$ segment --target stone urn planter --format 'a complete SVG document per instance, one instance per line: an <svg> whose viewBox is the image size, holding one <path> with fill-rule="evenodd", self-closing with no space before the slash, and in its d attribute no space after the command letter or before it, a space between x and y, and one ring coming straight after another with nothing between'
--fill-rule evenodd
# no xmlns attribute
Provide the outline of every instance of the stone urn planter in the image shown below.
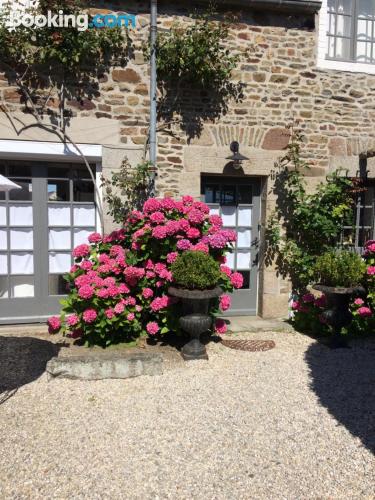
<svg viewBox="0 0 375 500"><path fill-rule="evenodd" d="M352 316L349 307L352 297L362 295L366 291L361 287L349 287L351 288L327 286L322 284L317 284L313 286L313 288L325 294L327 298L327 309L322 314L323 317L332 328L333 330L333 335L329 344L331 348L339 348L348 347L346 339L341 334L342 328L349 326L352 320Z"/></svg>
<svg viewBox="0 0 375 500"><path fill-rule="evenodd" d="M181 301L182 307L182 314L179 320L180 325L183 330L190 335L191 339L188 343L184 345L181 352L182 356L185 360L191 360L208 359L206 348L200 341L200 336L212 327L212 318L209 313L211 300L216 298L223 294L221 287L204 290L192 290L175 287L170 287L168 291L169 295L177 298Z"/></svg>

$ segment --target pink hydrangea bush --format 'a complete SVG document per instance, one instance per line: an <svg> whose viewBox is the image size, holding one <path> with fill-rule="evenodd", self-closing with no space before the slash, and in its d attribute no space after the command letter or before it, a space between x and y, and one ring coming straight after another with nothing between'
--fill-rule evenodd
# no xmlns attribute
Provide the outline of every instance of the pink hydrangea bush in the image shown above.
<svg viewBox="0 0 375 500"><path fill-rule="evenodd" d="M369 334L375 332L375 240L366 242L363 257L367 265L367 274L363 285L366 291L366 295L364 298L356 297L351 305L351 311L353 316L353 320L346 333L355 335L362 334ZM313 294L305 294L304 296L297 298L292 302L291 307L293 314L293 324L298 330L313 333L329 333L329 329L325 323L322 313L326 306L326 300L324 295L316 299Z"/></svg>
<svg viewBox="0 0 375 500"><path fill-rule="evenodd" d="M160 199L152 198L146 201L142 211L133 211L125 222L123 228L103 238L96 232L88 238L89 243L78 246L74 251L75 263L66 278L69 284L70 292L64 303L61 318L50 318L49 327L51 332L60 331L75 338L80 337L90 345L96 344L107 346L116 342L133 340L142 334L161 335L178 330L175 298L168 296L168 288L174 280L170 269L179 254L188 250L202 251L210 254L221 264L222 276L219 285L228 293L243 286L242 274L230 270L225 264L225 254L230 251L236 239L235 231L222 229L221 217L209 214L209 207L201 202L196 202L191 196L185 196L179 201L169 198ZM217 310L226 311L230 306L230 297L224 294L217 305ZM218 321L215 328L218 333L224 333L225 327Z"/></svg>

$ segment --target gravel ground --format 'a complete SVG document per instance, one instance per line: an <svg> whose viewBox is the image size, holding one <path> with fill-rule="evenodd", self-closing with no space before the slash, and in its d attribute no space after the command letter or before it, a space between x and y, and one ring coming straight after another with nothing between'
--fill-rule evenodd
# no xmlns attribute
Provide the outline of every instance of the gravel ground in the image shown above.
<svg viewBox="0 0 375 500"><path fill-rule="evenodd" d="M374 401L375 373L375 344L364 343L352 349L331 351L307 337L291 333L253 333L246 337L274 339L277 347L271 351L253 353L230 350L218 344L209 344L210 360L170 365L163 376L91 382L60 380L49 381L35 362L28 377L22 371L17 389L17 376L8 377L0 358L0 379L3 383L0 405L0 499L9 499L213 499L375 499L375 405ZM22 354L22 346L13 339L1 336L0 351L9 353L10 348ZM21 357L23 370L27 370L27 362Z"/></svg>

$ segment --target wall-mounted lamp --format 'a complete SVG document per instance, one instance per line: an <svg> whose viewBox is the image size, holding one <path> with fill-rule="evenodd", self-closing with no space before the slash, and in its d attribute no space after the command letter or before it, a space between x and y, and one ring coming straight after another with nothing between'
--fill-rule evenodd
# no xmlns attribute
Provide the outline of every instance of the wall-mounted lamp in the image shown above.
<svg viewBox="0 0 375 500"><path fill-rule="evenodd" d="M235 141L233 141L230 145L230 149L232 152L234 154L226 158L227 159L232 161L235 169L240 169L242 161L249 160L249 158L243 155L239 152L239 142Z"/></svg>

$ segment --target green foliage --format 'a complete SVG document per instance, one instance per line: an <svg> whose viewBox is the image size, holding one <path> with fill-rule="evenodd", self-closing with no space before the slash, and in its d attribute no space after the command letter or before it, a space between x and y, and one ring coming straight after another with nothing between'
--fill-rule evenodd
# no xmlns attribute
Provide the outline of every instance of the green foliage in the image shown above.
<svg viewBox="0 0 375 500"><path fill-rule="evenodd" d="M320 283L328 286L341 287L349 287L358 286L363 280L366 269L366 265L361 256L353 252L338 250L331 250L318 257L314 266L313 271L315 280Z"/></svg>
<svg viewBox="0 0 375 500"><path fill-rule="evenodd" d="M310 166L301 158L301 146L303 139L300 134L292 129L291 139L287 153L280 161L275 176L275 181L273 192L277 198L276 209L269 219L266 234L267 247L266 261L268 265L275 261L278 272L284 277L290 277L294 291L302 293L313 279L313 267L318 256L324 252L336 247L340 240L343 226L352 224L353 218L353 196L354 188L353 181L344 175L341 170L328 175L325 183L320 183L314 193L308 193L303 175Z"/></svg>
<svg viewBox="0 0 375 500"><path fill-rule="evenodd" d="M75 27L45 27L41 29L34 26L28 27L20 26L12 30L8 29L5 22L8 13L4 10L0 20L0 61L10 80L21 76L23 84L32 89L48 88L55 87L59 89L63 83L68 97L74 98L83 94L94 95L97 87L97 78L109 69L110 65L124 63L128 57L129 39L126 30L117 27L102 29L90 28L84 31L80 31ZM49 10L54 13L58 13L61 9L66 15L79 15L86 11L86 5L80 0L40 0L37 6L29 10L34 15L45 14Z"/></svg>
<svg viewBox="0 0 375 500"><path fill-rule="evenodd" d="M200 251L187 251L180 255L173 264L171 268L175 284L180 287L188 289L195 289L202 290L214 288L220 281L222 276L218 262L210 255Z"/></svg>
<svg viewBox="0 0 375 500"><path fill-rule="evenodd" d="M134 169L130 164L126 157L122 163L119 171L111 172L110 177L106 178L102 177L102 187L104 187L104 200L108 206L108 213L116 223L121 224L126 218L132 210L139 210L149 196L150 186L150 168L153 165L149 162L145 162L138 164Z"/></svg>

